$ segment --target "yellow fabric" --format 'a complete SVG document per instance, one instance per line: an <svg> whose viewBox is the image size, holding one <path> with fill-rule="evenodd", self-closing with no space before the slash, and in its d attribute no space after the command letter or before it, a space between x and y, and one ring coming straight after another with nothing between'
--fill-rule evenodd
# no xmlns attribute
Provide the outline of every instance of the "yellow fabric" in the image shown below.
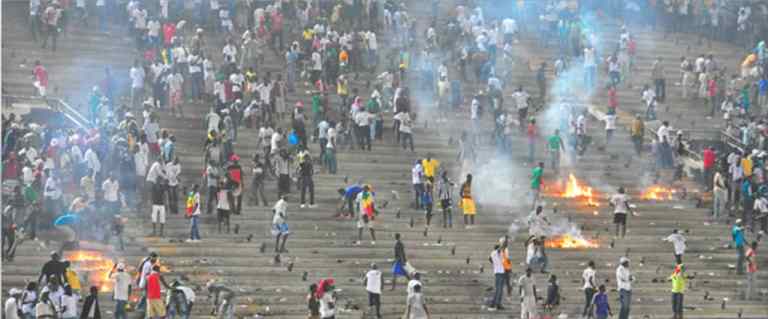
<svg viewBox="0 0 768 319"><path fill-rule="evenodd" d="M424 159L423 161L422 159L422 164L424 172L424 175L430 177L434 177L440 164L439 160L434 159L428 160Z"/></svg>
<svg viewBox="0 0 768 319"><path fill-rule="evenodd" d="M745 177L748 177L752 175L753 169L753 165L751 157L747 157L743 159L742 160L742 166L743 172Z"/></svg>
<svg viewBox="0 0 768 319"><path fill-rule="evenodd" d="M337 85L337 94L340 95L348 95L348 87L343 81L339 81Z"/></svg>
<svg viewBox="0 0 768 319"><path fill-rule="evenodd" d="M81 284L76 272L71 269L67 269L65 275L67 282L73 290L80 290L81 288Z"/></svg>
<svg viewBox="0 0 768 319"><path fill-rule="evenodd" d="M676 293L684 293L685 291L686 278L683 272L677 272L672 274L669 278L670 279L672 283L672 287L671 292Z"/></svg>
<svg viewBox="0 0 768 319"><path fill-rule="evenodd" d="M751 66L755 63L757 59L757 55L755 53L751 53L753 54L748 55L742 63L741 67L747 67Z"/></svg>
<svg viewBox="0 0 768 319"><path fill-rule="evenodd" d="M469 198L463 198L461 202L461 206L464 215L475 215L476 213L476 208L473 199Z"/></svg>
<svg viewBox="0 0 768 319"><path fill-rule="evenodd" d="M632 136L642 136L644 132L644 123L640 120L636 119L632 124L631 131Z"/></svg>

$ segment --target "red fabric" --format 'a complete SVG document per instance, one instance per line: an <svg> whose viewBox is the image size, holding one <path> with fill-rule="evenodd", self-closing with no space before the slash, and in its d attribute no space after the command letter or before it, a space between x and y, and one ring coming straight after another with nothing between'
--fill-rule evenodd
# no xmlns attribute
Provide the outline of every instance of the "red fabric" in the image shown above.
<svg viewBox="0 0 768 319"><path fill-rule="evenodd" d="M635 55L637 47L635 40L630 38L627 49L629 55Z"/></svg>
<svg viewBox="0 0 768 319"><path fill-rule="evenodd" d="M608 100L608 106L615 109L618 105L618 99L615 88L608 91L609 102Z"/></svg>
<svg viewBox="0 0 768 319"><path fill-rule="evenodd" d="M164 43L166 46L170 46L172 38L175 36L176 31L176 27L174 23L166 23L163 27L163 35Z"/></svg>
<svg viewBox="0 0 768 319"><path fill-rule="evenodd" d="M714 166L715 158L715 153L713 150L709 149L705 149L703 153L703 165L705 169L708 169L713 167Z"/></svg>
<svg viewBox="0 0 768 319"><path fill-rule="evenodd" d="M19 165L18 161L15 157L8 160L7 160L3 167L2 174L3 179L7 180L11 179L15 179L18 177Z"/></svg>
<svg viewBox="0 0 768 319"><path fill-rule="evenodd" d="M536 136L536 127L534 124L530 123L527 128L527 135L529 139L534 139Z"/></svg>
<svg viewBox="0 0 768 319"><path fill-rule="evenodd" d="M229 169L229 174L231 179L237 183L240 184L242 180L241 174L241 170L242 169L233 167Z"/></svg>
<svg viewBox="0 0 768 319"><path fill-rule="evenodd" d="M283 23L283 19L282 15L278 12L275 12L272 16L272 31L275 32L280 32L282 31Z"/></svg>
<svg viewBox="0 0 768 319"><path fill-rule="evenodd" d="M234 97L232 89L232 84L229 80L225 80L223 84L224 84L225 96L225 102L227 102L232 101Z"/></svg>
<svg viewBox="0 0 768 319"><path fill-rule="evenodd" d="M146 280L147 280L146 284L147 292L147 299L162 299L161 289L160 276L159 272L152 272L147 276Z"/></svg>
<svg viewBox="0 0 768 319"><path fill-rule="evenodd" d="M717 88L717 84L715 80L711 79L708 82L708 95L709 97L713 97L716 96Z"/></svg>
<svg viewBox="0 0 768 319"><path fill-rule="evenodd" d="M35 67L33 72L35 77L36 81L40 83L41 86L46 87L48 86L48 75L47 70L41 65L39 65Z"/></svg>

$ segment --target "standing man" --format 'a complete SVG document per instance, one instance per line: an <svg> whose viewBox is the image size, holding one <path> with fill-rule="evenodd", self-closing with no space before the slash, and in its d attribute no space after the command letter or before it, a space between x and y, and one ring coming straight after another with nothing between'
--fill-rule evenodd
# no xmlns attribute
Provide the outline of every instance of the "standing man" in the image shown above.
<svg viewBox="0 0 768 319"><path fill-rule="evenodd" d="M135 60L132 68L130 69L129 74L131 81L131 108L138 108L140 103L143 99L145 74L143 66L140 64L139 60Z"/></svg>
<svg viewBox="0 0 768 319"><path fill-rule="evenodd" d="M683 298L686 287L686 283L687 279L685 273L685 266L680 263L675 266L675 268L673 272L669 279L671 281L672 287L671 286L672 297L673 319L683 319L683 310L684 298Z"/></svg>
<svg viewBox="0 0 768 319"><path fill-rule="evenodd" d="M115 304L114 319L127 319L126 307L131 289L131 276L125 270L125 264L119 262L110 273L109 276L113 281L114 285L114 296Z"/></svg>
<svg viewBox="0 0 768 319"><path fill-rule="evenodd" d="M538 298L534 279L532 275L532 269L527 267L525 274L521 276L518 280L519 291L521 306L521 319L533 319L537 318L536 309L536 305Z"/></svg>
<svg viewBox="0 0 768 319"><path fill-rule="evenodd" d="M626 225L628 212L631 211L629 201L629 197L625 194L625 190L622 186L618 190L618 194L613 195L609 203L614 209L615 236L618 237L624 238L626 233Z"/></svg>
<svg viewBox="0 0 768 319"><path fill-rule="evenodd" d="M494 249L490 255L489 259L492 265L494 273L495 283L495 292L489 309L503 310L504 308L502 305L504 287L505 283L505 272L503 263L503 259L502 246L498 244L494 246Z"/></svg>
<svg viewBox="0 0 768 319"><path fill-rule="evenodd" d="M721 172L721 170L717 170L714 175L712 184L713 190L713 219L718 220L721 213L727 204L728 196L728 191L726 185L725 178Z"/></svg>
<svg viewBox="0 0 768 319"><path fill-rule="evenodd" d="M631 125L631 139L633 143L636 155L641 155L645 130L644 122L641 115L637 114Z"/></svg>
<svg viewBox="0 0 768 319"><path fill-rule="evenodd" d="M395 236L396 244L395 242L394 250L395 260L392 269L393 278L392 279L392 286L391 290L395 289L397 278L399 276L403 276L410 280L410 275L406 272L405 268L407 261L403 243L401 242L401 238L400 233L396 233Z"/></svg>
<svg viewBox="0 0 768 319"><path fill-rule="evenodd" d="M157 226L159 222L160 226L159 236L163 238L164 230L164 225L166 221L166 205L165 192L161 190L166 187L159 184L153 188L152 193L152 201L151 218L153 229L152 236L156 236Z"/></svg>
<svg viewBox="0 0 768 319"><path fill-rule="evenodd" d="M306 192L309 191L309 208L315 208L315 196L314 183L313 179L314 171L312 159L308 153L301 159L299 165L298 172L301 190L300 203L300 207L302 208L306 207Z"/></svg>
<svg viewBox="0 0 768 319"><path fill-rule="evenodd" d="M581 317L591 317L591 312L592 302L594 295L596 291L596 285L597 281L596 278L595 261L589 260L587 268L583 272L582 276L583 282L583 288L585 296L585 304L583 312Z"/></svg>
<svg viewBox="0 0 768 319"><path fill-rule="evenodd" d="M756 248L757 250L757 241L753 241L750 246L746 253L747 271L747 284L745 296L745 300L750 300L754 292L756 278L758 270Z"/></svg>
<svg viewBox="0 0 768 319"><path fill-rule="evenodd" d="M382 317L380 313L381 302L380 300L383 283L382 271L378 270L378 266L373 262L370 266L370 270L368 271L363 279L363 283L366 288L368 294L369 304L369 314L371 310L371 307L375 307L376 313L376 317L380 319Z"/></svg>
<svg viewBox="0 0 768 319"><path fill-rule="evenodd" d="M424 169L421 160L416 160L414 165L411 170L412 176L412 182L414 190L415 202L415 209L422 209L421 198L421 194L425 191L424 184Z"/></svg>
<svg viewBox="0 0 768 319"><path fill-rule="evenodd" d="M617 268L616 272L617 288L619 292L620 310L618 319L628 319L629 317L631 300L631 283L633 280L629 267L630 260L626 257L620 257L620 264Z"/></svg>
<svg viewBox="0 0 768 319"><path fill-rule="evenodd" d="M472 196L472 174L467 174L465 182L462 185L460 191L461 202L460 204L463 212L464 222L465 228L470 228L470 225L474 225L474 220L476 213L476 206Z"/></svg>
<svg viewBox="0 0 768 319"><path fill-rule="evenodd" d="M557 175L559 173L560 163L560 150L565 151L564 144L559 134L559 129L556 129L553 133L547 140L548 150L550 154L551 166L553 170Z"/></svg>
<svg viewBox="0 0 768 319"><path fill-rule="evenodd" d="M440 181L438 181L437 188L438 198L440 201L440 205L442 212L442 220L443 228L452 228L452 195L453 193L451 188L454 187L454 183L448 179L448 171L442 171Z"/></svg>
<svg viewBox="0 0 768 319"><path fill-rule="evenodd" d="M744 230L742 226L742 219L737 219L734 224L732 228L732 239L735 247L737 251L737 263L736 268L737 274L742 275L744 274L745 246L746 243L744 235Z"/></svg>
<svg viewBox="0 0 768 319"><path fill-rule="evenodd" d="M655 90L655 94L657 101L661 103L665 103L666 91L665 73L665 69L663 64L663 60L661 56L658 56L652 65L652 77L654 82Z"/></svg>
<svg viewBox="0 0 768 319"><path fill-rule="evenodd" d="M531 177L531 183L532 205L532 209L536 207L540 197L540 191L542 183L542 179L544 166L544 162L539 162L537 166L532 170Z"/></svg>

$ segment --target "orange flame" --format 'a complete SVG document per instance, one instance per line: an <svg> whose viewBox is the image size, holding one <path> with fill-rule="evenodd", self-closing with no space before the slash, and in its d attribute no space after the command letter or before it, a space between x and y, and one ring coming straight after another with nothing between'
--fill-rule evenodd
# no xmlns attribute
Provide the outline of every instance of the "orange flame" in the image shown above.
<svg viewBox="0 0 768 319"><path fill-rule="evenodd" d="M66 260L70 261L72 268L80 275L86 275L87 280L86 282L88 286L97 286L101 292L108 292L113 290L113 283L109 276L110 271L112 270L115 263L110 259L104 256L101 252L96 251L78 250L65 253Z"/></svg>
<svg viewBox="0 0 768 319"><path fill-rule="evenodd" d="M677 191L670 188L666 188L662 186L654 185L656 186L651 186L645 189L642 194L642 198L646 200L674 200L673 196Z"/></svg>
<svg viewBox="0 0 768 319"><path fill-rule="evenodd" d="M593 191L591 187L585 186L577 180L573 174L569 174L568 181L564 192L562 192L561 197L568 198L582 198L586 200L586 204L591 207L599 207L599 203L594 200L594 196Z"/></svg>
<svg viewBox="0 0 768 319"><path fill-rule="evenodd" d="M567 249L580 248L599 248L599 243L595 240L589 240L579 236L568 234L563 234L545 240L545 247L550 248L563 248Z"/></svg>

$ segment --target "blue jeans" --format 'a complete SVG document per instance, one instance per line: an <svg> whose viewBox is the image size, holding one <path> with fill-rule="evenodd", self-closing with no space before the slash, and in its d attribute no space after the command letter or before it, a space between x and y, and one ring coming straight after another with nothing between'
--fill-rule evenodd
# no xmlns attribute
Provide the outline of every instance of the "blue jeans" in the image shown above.
<svg viewBox="0 0 768 319"><path fill-rule="evenodd" d="M618 319L627 319L629 318L631 299L631 291L623 289L619 291L620 307L619 315Z"/></svg>
<svg viewBox="0 0 768 319"><path fill-rule="evenodd" d="M199 216L195 215L192 215L190 219L191 224L190 235L190 239L195 240L200 240L199 227Z"/></svg>
<svg viewBox="0 0 768 319"><path fill-rule="evenodd" d="M495 291L492 306L499 307L500 307L503 299L503 294L505 283L505 274L503 273L496 273L495 276Z"/></svg>
<svg viewBox="0 0 768 319"><path fill-rule="evenodd" d="M127 301L121 300L116 300L115 307L114 318L117 319L127 319L126 307Z"/></svg>

